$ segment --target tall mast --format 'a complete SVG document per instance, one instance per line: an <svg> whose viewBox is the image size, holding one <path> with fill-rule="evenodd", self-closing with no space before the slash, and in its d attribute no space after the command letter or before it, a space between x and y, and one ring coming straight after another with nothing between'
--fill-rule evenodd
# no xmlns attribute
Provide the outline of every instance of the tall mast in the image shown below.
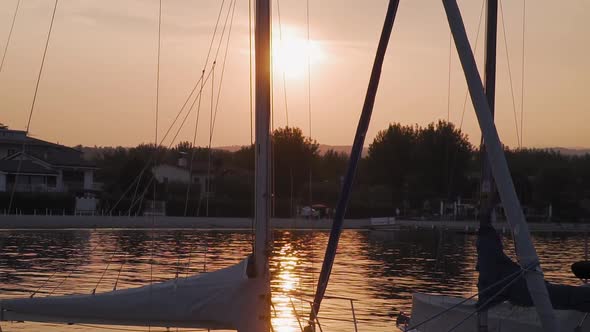
<svg viewBox="0 0 590 332"><path fill-rule="evenodd" d="M485 61L484 82L484 89L487 99L492 119L494 118L495 108L496 67L497 43L497 28L498 6L498 0L487 0L486 17ZM480 225L490 224L495 197L495 188L494 181L486 152L485 143L482 136L480 149L482 165L481 170L480 207L479 217Z"/></svg>
<svg viewBox="0 0 590 332"><path fill-rule="evenodd" d="M271 56L271 8L269 0L256 0L255 9L255 136L255 177L256 181L255 192L255 239L254 254L256 277L268 277L268 254L270 250L270 200L270 162L271 158L270 149L270 110L271 68L270 64Z"/></svg>
<svg viewBox="0 0 590 332"><path fill-rule="evenodd" d="M485 61L484 80L484 90L488 103L491 116L493 121L495 110L496 65L497 49L497 28L498 6L498 0L487 0L486 13ZM482 136L480 145L481 171L479 220L480 228L492 223L493 210L496 199L495 194L495 185L486 151L485 143ZM478 332L488 332L488 313L486 308L480 308L477 315Z"/></svg>
<svg viewBox="0 0 590 332"><path fill-rule="evenodd" d="M529 229L516 194L505 156L491 113L474 57L465 29L459 8L455 0L442 0L466 79L472 101L483 137L486 143L486 153L508 221L514 235L514 240L516 247L516 252L520 266L527 270L524 275L530 295L536 307L543 329L547 332L553 332L558 331L555 315L536 251L531 239Z"/></svg>
<svg viewBox="0 0 590 332"><path fill-rule="evenodd" d="M336 209L331 231L320 274L310 316L310 327L314 323L320 308L322 299L327 288L339 241L342 230L343 222L352 189L358 163L361 157L364 142L369 125L379 84L384 59L393 27L400 0L390 0L375 57L370 78L368 87L353 143L346 173Z"/></svg>

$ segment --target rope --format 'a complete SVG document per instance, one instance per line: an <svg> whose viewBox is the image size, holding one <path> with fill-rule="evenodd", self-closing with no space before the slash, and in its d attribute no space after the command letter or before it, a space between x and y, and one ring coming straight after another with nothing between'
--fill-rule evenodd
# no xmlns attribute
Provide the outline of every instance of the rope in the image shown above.
<svg viewBox="0 0 590 332"><path fill-rule="evenodd" d="M186 268L185 279L189 277L190 273L190 269L191 259L194 245L192 242L189 247L188 257L187 264Z"/></svg>
<svg viewBox="0 0 590 332"><path fill-rule="evenodd" d="M37 289L30 294L30 298L34 297L51 279L55 276L58 271L57 268L50 276L50 277L45 280ZM64 279L58 286L58 287L69 278L69 276L73 273L74 269L70 269L69 273L68 273ZM75 267L75 266L82 263L84 258L80 258L77 264L75 263L70 265L71 267ZM91 252L95 251L98 247L100 243L101 242L97 242L91 250ZM54 292L57 287L53 289L50 294Z"/></svg>
<svg viewBox="0 0 590 332"><path fill-rule="evenodd" d="M521 146L521 140L519 132L519 126L517 116L516 106L515 99L511 69L509 57L508 46L506 35L505 22L503 11L502 0L499 1L499 6L502 25L502 29L506 55L510 86L513 111L515 123L517 140L520 148Z"/></svg>
<svg viewBox="0 0 590 332"><path fill-rule="evenodd" d="M120 278L121 273L124 266L127 261L127 253L124 253L124 256L120 267L118 271L116 279L114 285L113 290L114 292L117 288L118 282Z"/></svg>
<svg viewBox="0 0 590 332"><path fill-rule="evenodd" d="M75 269L71 269L69 272L59 284L50 291L48 295L50 296L51 295L65 283L73 273ZM95 246L91 249L91 253L95 251L101 243L99 242L97 242ZM78 265L83 263L83 258L80 258ZM32 298L35 294L40 288L32 294L31 295ZM74 267L77 265L75 264L71 265ZM50 277L47 281L49 281Z"/></svg>
<svg viewBox="0 0 590 332"><path fill-rule="evenodd" d="M26 142L26 138L29 134L31 122L36 103L37 96L41 77L43 72L46 56L47 52L55 18L56 11L58 4L59 0L55 0L53 11L46 41L42 58L41 63L36 82L32 103L30 109L26 127L25 136L22 147L22 154L26 153L25 152ZM22 162L23 158L21 156L18 163L17 170L15 178L15 182L11 192L8 209L8 213L10 214L16 190L18 183L18 177L20 173L22 166Z"/></svg>
<svg viewBox="0 0 590 332"><path fill-rule="evenodd" d="M524 116L524 102L525 88L524 90L525 84L525 49L526 15L526 0L523 0L523 5L522 28L522 47L521 70L521 100L520 129L520 145L522 149L524 134L523 130Z"/></svg>
<svg viewBox="0 0 590 332"><path fill-rule="evenodd" d="M46 325L56 326L73 325L97 329L116 331L128 331L141 332L145 332L145 330L143 329L124 328L120 327L109 327L100 325L86 324L81 324L75 323L77 324L63 323L64 324L56 323L43 323ZM209 331L208 329L207 329L184 329L181 331L186 332ZM170 328L166 328L164 329L158 331L164 332L168 332Z"/></svg>
<svg viewBox="0 0 590 332"><path fill-rule="evenodd" d="M117 253L117 249L115 247L115 249L110 257L107 261L106 267L105 268L102 273L93 290L92 291L93 296L96 292L96 290L102 281L105 275L108 270L112 260L116 254Z"/></svg>
<svg viewBox="0 0 590 332"><path fill-rule="evenodd" d="M7 39L7 41L3 54L0 64L0 74L2 71L5 60L6 55L10 44L14 26L19 8L21 0L17 0L17 2L11 25Z"/></svg>

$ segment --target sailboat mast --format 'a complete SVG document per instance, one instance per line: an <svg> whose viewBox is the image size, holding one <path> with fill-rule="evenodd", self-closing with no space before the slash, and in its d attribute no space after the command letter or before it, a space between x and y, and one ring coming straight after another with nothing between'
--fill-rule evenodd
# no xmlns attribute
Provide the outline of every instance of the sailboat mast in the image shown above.
<svg viewBox="0 0 590 332"><path fill-rule="evenodd" d="M327 287L335 258L342 229L344 218L350 197L355 176L358 164L361 157L363 147L372 114L378 88L385 56L400 0L390 0L384 22L372 69L370 79L352 147L346 173L336 209L328 243L324 257L323 263L319 278L310 316L310 324L314 324L316 318Z"/></svg>
<svg viewBox="0 0 590 332"><path fill-rule="evenodd" d="M455 0L442 0L463 69L472 101L478 120L481 131L487 146L486 152L502 203L507 216L508 223L513 231L517 257L520 264L527 271L523 274L530 294L537 311L544 330L548 332L558 331L555 315L545 282L543 273L540 267L537 253L530 237L530 233L518 199L504 153L489 107L483 86L466 32L459 8Z"/></svg>
<svg viewBox="0 0 590 332"><path fill-rule="evenodd" d="M486 13L486 25L485 56L484 89L492 118L494 118L495 110L496 67L497 47L497 28L498 6L498 0L487 0ZM481 170L480 206L479 217L480 225L491 224L491 219L495 196L495 186L488 158L485 151L486 147L482 136L480 149L482 165Z"/></svg>
<svg viewBox="0 0 590 332"><path fill-rule="evenodd" d="M494 118L495 108L496 67L497 47L497 28L498 6L498 0L486 0L486 27L485 50L484 89L492 119ZM495 185L486 151L485 143L482 136L480 145L481 171L479 216L480 228L487 225L491 225L495 200ZM478 312L477 316L478 332L488 332L488 310L482 307Z"/></svg>
<svg viewBox="0 0 590 332"><path fill-rule="evenodd" d="M271 158L270 139L270 118L271 100L270 96L271 86L271 9L270 0L256 0L255 9L255 177L256 181L255 190L255 238L254 255L256 276L261 277L268 273L268 255L271 249L270 244L271 239L270 228L270 162Z"/></svg>

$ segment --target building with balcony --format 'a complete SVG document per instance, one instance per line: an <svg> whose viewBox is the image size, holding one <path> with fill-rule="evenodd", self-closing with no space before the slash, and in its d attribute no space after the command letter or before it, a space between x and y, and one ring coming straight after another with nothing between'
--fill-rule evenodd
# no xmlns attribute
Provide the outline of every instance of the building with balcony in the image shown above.
<svg viewBox="0 0 590 332"><path fill-rule="evenodd" d="M11 130L4 126L0 126L0 192L40 192L73 193L79 196L86 196L94 194L100 189L94 181L94 173L97 169L95 164L84 159L83 152L72 148L30 137L24 131L16 130Z"/></svg>

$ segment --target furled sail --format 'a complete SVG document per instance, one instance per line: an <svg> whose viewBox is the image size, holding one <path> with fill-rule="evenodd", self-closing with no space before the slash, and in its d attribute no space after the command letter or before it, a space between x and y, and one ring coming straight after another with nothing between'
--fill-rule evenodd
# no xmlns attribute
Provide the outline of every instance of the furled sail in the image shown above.
<svg viewBox="0 0 590 332"><path fill-rule="evenodd" d="M221 270L200 275L177 279L136 288L120 290L93 295L58 296L20 299L9 299L0 301L0 319L6 321L24 321L120 325L224 329L253 332L259 331L260 317L269 305L269 283L266 277L248 278L246 271L248 259L237 264Z"/></svg>
<svg viewBox="0 0 590 332"><path fill-rule="evenodd" d="M479 230L477 243L478 257L477 267L479 273L478 287L480 291L478 306L483 310L507 300L515 305L528 307L534 305L525 281L518 273L522 268L504 253L501 239L492 225L482 225ZM573 286L556 284L546 283L553 308L560 310L574 310L582 312L590 312L590 287L585 286Z"/></svg>

